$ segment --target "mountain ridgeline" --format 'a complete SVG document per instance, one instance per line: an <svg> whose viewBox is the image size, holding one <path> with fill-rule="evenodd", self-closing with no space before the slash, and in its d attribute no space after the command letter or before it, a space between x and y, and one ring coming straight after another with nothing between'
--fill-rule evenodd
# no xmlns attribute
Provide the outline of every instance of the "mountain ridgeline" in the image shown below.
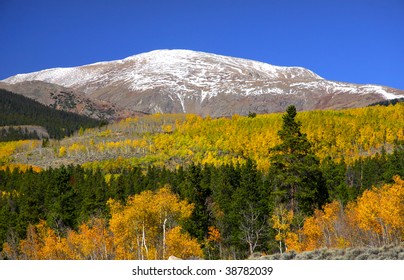
<svg viewBox="0 0 404 280"><path fill-rule="evenodd" d="M37 87L39 82L57 85L65 92L74 92L76 97L109 104L113 111L126 111L133 114L137 112L151 113L190 113L214 117L237 115L247 115L249 111L260 114L284 111L288 105L294 105L299 112L318 109L338 109L362 107L377 102L404 97L404 91L377 85L363 85L326 80L308 69L300 67L282 67L256 61L188 50L157 50L113 61L101 62L77 67L48 69L41 71L13 76L3 80L3 87L17 87L20 92L33 93L32 87Z"/></svg>
<svg viewBox="0 0 404 280"><path fill-rule="evenodd" d="M50 108L24 96L0 89L0 141L6 141L24 139L37 139L51 137L49 138L60 139L66 136L70 136L73 132L77 131L81 128L85 128L96 127L106 123L105 122L80 115L62 111ZM28 129L33 126L39 126L46 129L46 133L39 133L37 129Z"/></svg>

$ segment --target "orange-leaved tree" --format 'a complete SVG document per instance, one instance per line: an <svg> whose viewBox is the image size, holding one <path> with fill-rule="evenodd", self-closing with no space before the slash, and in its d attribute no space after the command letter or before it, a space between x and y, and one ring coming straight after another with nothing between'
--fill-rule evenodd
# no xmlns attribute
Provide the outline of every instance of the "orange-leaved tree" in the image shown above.
<svg viewBox="0 0 404 280"><path fill-rule="evenodd" d="M394 176L394 184L386 184L379 188L375 187L365 191L356 201L350 202L344 209L340 203L335 201L324 206L322 210L315 210L314 215L305 219L303 228L296 233L299 235L299 246L287 246L291 249L300 250L304 251L318 249L323 247L334 248L339 248L361 246L380 246L392 244L397 244L404 241L404 181L398 176Z"/></svg>
<svg viewBox="0 0 404 280"><path fill-rule="evenodd" d="M84 223L79 227L78 232L72 230L68 232L67 236L64 240L67 246L67 254L69 259L88 260L106 260L115 258L115 250L112 235L107 226L107 222L105 219L97 218L92 218L86 223Z"/></svg>
<svg viewBox="0 0 404 280"><path fill-rule="evenodd" d="M367 237L370 244L366 245L384 245L392 243L396 243L404 240L404 181L398 176L394 176L394 184L390 185L385 185L380 188L375 188L365 191L362 196L358 198L354 214L357 223L359 227Z"/></svg>
<svg viewBox="0 0 404 280"><path fill-rule="evenodd" d="M66 244L63 239L56 235L55 231L48 226L45 221L41 220L37 225L29 225L27 232L27 238L20 241L17 248L6 242L3 246L3 251L6 257L11 258L38 260L60 260L68 258Z"/></svg>

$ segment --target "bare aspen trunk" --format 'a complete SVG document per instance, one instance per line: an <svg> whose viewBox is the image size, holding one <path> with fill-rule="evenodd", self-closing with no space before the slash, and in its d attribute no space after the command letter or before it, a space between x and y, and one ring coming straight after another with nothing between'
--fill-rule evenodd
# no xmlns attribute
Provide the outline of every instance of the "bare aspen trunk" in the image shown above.
<svg viewBox="0 0 404 280"><path fill-rule="evenodd" d="M136 234L137 247L138 255L138 259L143 259L143 255L141 251L141 246L139 238L139 236L140 235Z"/></svg>
<svg viewBox="0 0 404 280"><path fill-rule="evenodd" d="M145 226L143 221L142 234L142 240L143 246L146 252L146 257L148 260L148 249L146 244L145 235ZM144 259L143 257L142 259Z"/></svg>
<svg viewBox="0 0 404 280"><path fill-rule="evenodd" d="M166 250L166 226L167 218L165 218L163 224L163 257L162 255L163 260L165 260Z"/></svg>

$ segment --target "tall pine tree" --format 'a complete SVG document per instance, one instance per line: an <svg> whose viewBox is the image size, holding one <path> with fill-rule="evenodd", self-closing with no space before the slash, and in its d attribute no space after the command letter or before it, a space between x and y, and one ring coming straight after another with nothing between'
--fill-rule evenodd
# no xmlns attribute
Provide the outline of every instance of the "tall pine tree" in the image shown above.
<svg viewBox="0 0 404 280"><path fill-rule="evenodd" d="M328 194L324 178L319 166L319 161L312 151L311 144L308 140L305 134L300 131L301 123L295 120L297 114L295 106L291 105L287 109L286 113L283 117L283 122L282 127L278 134L282 142L271 150L270 163L271 161L270 174L274 188L275 204L284 204L289 210L293 210L295 213L300 212L306 215L311 215L315 208L320 208L328 200Z"/></svg>

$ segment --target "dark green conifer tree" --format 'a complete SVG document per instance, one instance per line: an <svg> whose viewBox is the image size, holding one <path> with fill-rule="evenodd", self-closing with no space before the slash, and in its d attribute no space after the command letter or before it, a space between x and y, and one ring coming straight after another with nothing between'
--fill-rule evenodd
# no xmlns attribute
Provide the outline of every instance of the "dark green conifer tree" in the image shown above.
<svg viewBox="0 0 404 280"><path fill-rule="evenodd" d="M184 182L181 183L179 187L180 193L180 197L187 200L188 202L193 203L195 207L192 215L189 221L185 222L183 226L191 235L197 238L201 241L207 236L208 229L209 223L209 218L206 200L210 196L210 192L209 185L202 184L202 180L204 176L203 168L199 165L191 164L187 170Z"/></svg>
<svg viewBox="0 0 404 280"><path fill-rule="evenodd" d="M340 201L344 206L346 203L354 198L347 186L345 178L346 171L347 167L343 159L339 162L336 162L329 157L327 157L322 161L321 165L321 169L324 177L326 181L326 184L329 195L331 201L336 200Z"/></svg>
<svg viewBox="0 0 404 280"><path fill-rule="evenodd" d="M386 182L392 182L395 175L400 175L403 179L404 175L404 143L402 142L396 141L395 143L393 152L389 155L388 155L384 173L383 172L383 177Z"/></svg>
<svg viewBox="0 0 404 280"><path fill-rule="evenodd" d="M325 180L319 166L319 161L312 151L311 144L308 140L305 134L300 131L301 123L295 120L297 113L294 105L288 107L286 113L283 117L283 122L282 127L278 134L282 142L271 150L270 163L271 161L270 173L274 190L275 200L275 204L285 204L288 209L308 215L312 214L315 208L320 208L328 199L328 194L325 183Z"/></svg>

